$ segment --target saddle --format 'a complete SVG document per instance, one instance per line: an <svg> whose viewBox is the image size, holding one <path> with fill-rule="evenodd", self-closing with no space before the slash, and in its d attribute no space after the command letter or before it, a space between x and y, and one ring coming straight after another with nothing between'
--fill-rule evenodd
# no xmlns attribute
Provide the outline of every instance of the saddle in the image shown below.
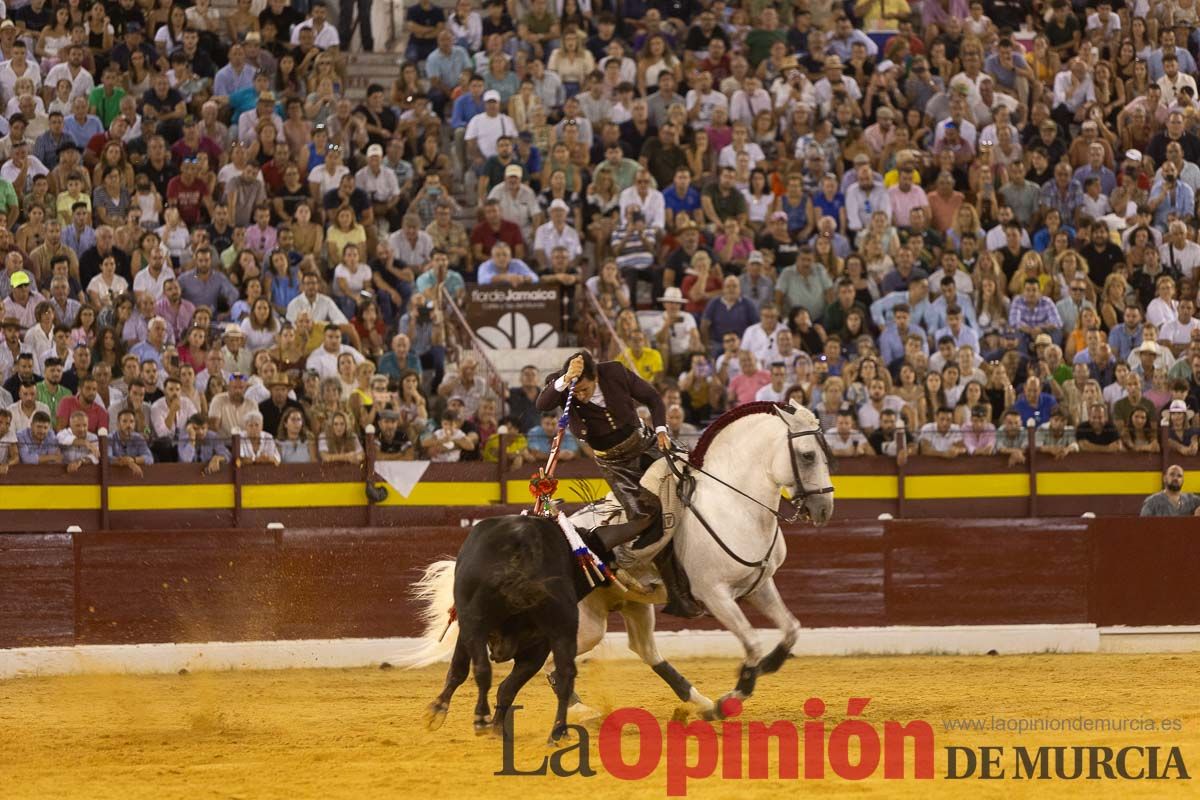
<svg viewBox="0 0 1200 800"><path fill-rule="evenodd" d="M680 494L680 483L666 458L659 458L646 472L640 481L641 487L657 496L663 508L659 522L632 542L619 545L613 551L618 566L645 586L659 586L662 581L654 561L670 544L684 512L684 504ZM592 506L595 525L625 522L625 512L611 493Z"/></svg>

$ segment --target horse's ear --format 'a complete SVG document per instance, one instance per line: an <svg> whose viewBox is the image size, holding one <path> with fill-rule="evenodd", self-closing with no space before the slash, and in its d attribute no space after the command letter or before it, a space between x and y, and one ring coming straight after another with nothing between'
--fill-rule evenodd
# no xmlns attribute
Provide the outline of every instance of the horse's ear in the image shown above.
<svg viewBox="0 0 1200 800"><path fill-rule="evenodd" d="M794 418L796 410L792 405L788 404L786 405L776 406L774 410L777 415L790 426Z"/></svg>

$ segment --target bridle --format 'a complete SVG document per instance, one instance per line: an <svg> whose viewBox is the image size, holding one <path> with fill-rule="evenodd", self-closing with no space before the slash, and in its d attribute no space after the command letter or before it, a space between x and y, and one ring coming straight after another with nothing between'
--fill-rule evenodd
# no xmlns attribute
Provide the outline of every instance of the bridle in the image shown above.
<svg viewBox="0 0 1200 800"><path fill-rule="evenodd" d="M805 487L800 476L801 469L798 455L792 445L794 440L807 436L813 436L826 458L827 466L832 470L834 463L831 451L823 434L819 427L812 430L790 431L790 423L787 442L795 486L793 496L787 501L792 505L794 513L786 516L743 491L700 467L688 463L686 458L677 458L676 453L687 454L686 449L675 447L664 456L669 468L677 480L677 494L683 507L695 516L710 536L729 557L743 566L760 570L759 576L746 594L753 592L766 574L770 559L781 533L781 523L794 524L807 510L808 497L834 493L833 485L810 490ZM774 536L765 554L756 561L746 560L732 550L693 505L692 499L695 489L695 478L692 471L702 474L771 513L777 520ZM788 422L781 412L795 413L790 405L776 410L787 425ZM679 467L677 460L683 462L683 469Z"/></svg>

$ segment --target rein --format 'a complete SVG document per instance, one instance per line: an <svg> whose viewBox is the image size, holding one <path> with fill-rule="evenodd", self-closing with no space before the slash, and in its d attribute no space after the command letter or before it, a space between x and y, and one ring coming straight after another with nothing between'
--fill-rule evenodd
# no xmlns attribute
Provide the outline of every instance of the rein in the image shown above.
<svg viewBox="0 0 1200 800"><path fill-rule="evenodd" d="M797 495L789 499L795 511L790 517L780 514L777 508L770 507L738 488L699 467L684 462L683 470L678 467L676 453L688 453L684 449L676 447L665 455L668 466L678 482L677 495L684 508L692 513L710 536L731 559L745 567L759 570L759 575L746 594L754 592L765 576L772 555L781 534L781 523L795 523L805 510L805 501L810 496L834 493L833 485L809 491L804 485L800 477L800 468L797 455L792 447L792 441L805 436L815 437L829 464L832 464L831 452L819 428L814 430L793 432L789 431L787 439L790 459ZM692 499L695 489L695 479L690 470L698 472L771 513L777 521L773 537L764 555L757 561L746 560L732 550L694 506Z"/></svg>

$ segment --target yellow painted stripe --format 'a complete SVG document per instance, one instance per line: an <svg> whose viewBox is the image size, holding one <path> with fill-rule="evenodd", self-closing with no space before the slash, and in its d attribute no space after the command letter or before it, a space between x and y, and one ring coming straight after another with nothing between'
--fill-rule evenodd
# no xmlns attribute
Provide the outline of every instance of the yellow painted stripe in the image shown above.
<svg viewBox="0 0 1200 800"><path fill-rule="evenodd" d="M0 485L0 510L98 510L100 506L100 487L84 485L55 485Z"/></svg>
<svg viewBox="0 0 1200 800"><path fill-rule="evenodd" d="M274 484L244 485L242 489L242 504L244 508L361 507L367 504L363 482L337 482L332 483ZM381 506L448 506L485 505L499 501L499 485L483 482L424 482L417 485L406 499L390 489L388 497Z"/></svg>
<svg viewBox="0 0 1200 800"><path fill-rule="evenodd" d="M894 476L874 476L868 475L838 476L834 475L833 480L836 499L843 500L874 499L895 499L898 495L898 478Z"/></svg>
<svg viewBox="0 0 1200 800"><path fill-rule="evenodd" d="M229 483L160 486L114 486L109 488L109 509L115 511L141 510L212 509L232 509L234 504L234 487Z"/></svg>
<svg viewBox="0 0 1200 800"><path fill-rule="evenodd" d="M1054 496L1105 495L1138 495L1145 496L1160 491L1162 479L1158 473L1135 471L1118 472L1038 473L1038 491L1040 495Z"/></svg>
<svg viewBox="0 0 1200 800"><path fill-rule="evenodd" d="M918 500L976 498L1026 497L1029 493L1029 480L1026 474L961 474L954 475L906 476L904 485L906 499Z"/></svg>
<svg viewBox="0 0 1200 800"><path fill-rule="evenodd" d="M560 479L556 497L568 503L579 503L583 498L592 499L600 499L605 497L610 490L606 481L601 478L571 478ZM520 505L528 501L532 505L533 498L529 491L529 480L509 480L506 487L508 503Z"/></svg>

